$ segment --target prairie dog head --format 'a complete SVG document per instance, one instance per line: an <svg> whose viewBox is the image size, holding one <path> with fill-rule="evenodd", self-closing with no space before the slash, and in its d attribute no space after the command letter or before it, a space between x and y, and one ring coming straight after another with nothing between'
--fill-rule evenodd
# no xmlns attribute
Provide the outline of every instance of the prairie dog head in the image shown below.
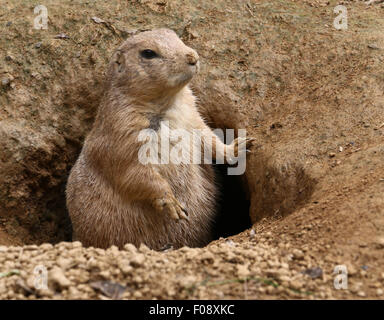
<svg viewBox="0 0 384 320"><path fill-rule="evenodd" d="M185 45L176 34L175 32L169 29L158 29L140 33L126 40L115 52L109 65L108 76L113 85L129 96L136 97L145 100L153 100L173 95L179 91L190 81L199 68L199 57L196 51Z"/></svg>

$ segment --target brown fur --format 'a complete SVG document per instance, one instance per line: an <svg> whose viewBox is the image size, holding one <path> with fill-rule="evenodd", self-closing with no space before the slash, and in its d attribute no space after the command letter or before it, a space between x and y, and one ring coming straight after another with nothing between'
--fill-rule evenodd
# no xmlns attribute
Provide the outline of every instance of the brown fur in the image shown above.
<svg viewBox="0 0 384 320"><path fill-rule="evenodd" d="M138 246L142 243L156 250L170 244L175 247L188 246L193 247L206 245L211 240L211 223L214 218L218 188L215 182L213 169L210 165L186 164L176 164L142 165L138 159L138 153L142 143L138 142L137 137L140 130L147 128L158 129L159 120L168 120L172 129L181 128L190 131L194 129L207 129L203 141L206 145L215 144L214 134L203 121L195 106L195 98L187 84L198 69L198 54L184 44L173 31L164 28L141 33L125 41L115 52L109 65L106 81L107 85L92 129L85 142L81 153L71 172L67 186L67 204L73 227L74 237L85 245L106 248L114 244L121 248L127 243L132 243ZM156 51L161 56L153 59L145 59L139 55L144 48ZM223 145L224 149L230 147L237 151L238 140L229 145ZM187 220L184 213L188 213Z"/></svg>

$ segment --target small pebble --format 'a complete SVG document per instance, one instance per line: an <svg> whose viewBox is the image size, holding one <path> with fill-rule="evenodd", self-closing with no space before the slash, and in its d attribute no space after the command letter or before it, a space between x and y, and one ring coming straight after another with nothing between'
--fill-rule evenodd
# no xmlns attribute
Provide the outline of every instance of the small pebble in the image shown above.
<svg viewBox="0 0 384 320"><path fill-rule="evenodd" d="M65 275L63 271L59 268L58 267L54 267L49 273L49 277L48 278L51 283L58 286L60 289L67 288L71 285L71 283Z"/></svg>
<svg viewBox="0 0 384 320"><path fill-rule="evenodd" d="M363 291L358 291L357 294L359 297L365 297L366 295L367 294Z"/></svg>
<svg viewBox="0 0 384 320"><path fill-rule="evenodd" d="M130 262L130 264L134 267L140 267L144 264L145 258L144 254L139 253L134 256Z"/></svg>
<svg viewBox="0 0 384 320"><path fill-rule="evenodd" d="M304 258L304 254L301 250L297 249L294 249L292 253L293 253L294 258L299 260Z"/></svg>

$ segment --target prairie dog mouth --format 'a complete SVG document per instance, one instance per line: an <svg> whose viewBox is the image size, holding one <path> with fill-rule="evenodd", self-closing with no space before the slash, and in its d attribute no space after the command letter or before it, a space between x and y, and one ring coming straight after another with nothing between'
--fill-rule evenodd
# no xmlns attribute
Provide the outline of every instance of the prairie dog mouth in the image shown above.
<svg viewBox="0 0 384 320"><path fill-rule="evenodd" d="M169 78L168 83L171 87L173 87L185 84L189 82L193 77L196 72L196 67L191 65L190 72L187 72L180 74L174 76Z"/></svg>

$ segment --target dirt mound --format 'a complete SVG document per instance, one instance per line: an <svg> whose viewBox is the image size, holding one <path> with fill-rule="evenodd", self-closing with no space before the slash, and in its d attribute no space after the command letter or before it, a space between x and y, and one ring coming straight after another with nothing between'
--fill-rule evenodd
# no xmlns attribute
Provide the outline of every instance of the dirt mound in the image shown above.
<svg viewBox="0 0 384 320"><path fill-rule="evenodd" d="M124 3L118 2L48 1L48 30L33 30L34 7L8 0L0 10L0 80L0 243L10 247L0 247L0 278L2 298L46 297L51 298L95 298L109 296L102 287L107 280L117 282L124 286L123 298L365 298L379 298L383 293L384 277L381 267L384 260L384 93L383 61L384 57L383 10L380 6L345 2L348 10L348 30L336 30L333 26L335 4L326 1L308 2L268 2L230 3L218 0L214 2L138 1ZM81 148L82 142L92 123L100 93L106 64L113 49L130 34L153 27L168 27L174 29L188 45L196 49L202 60L202 71L192 84L202 113L213 128L243 128L258 140L248 160L245 177L224 181L223 230L218 236L231 235L250 227L249 215L253 224L253 229L213 243L206 248L181 250L159 253L143 247L137 252L129 245L127 250L83 248L77 243L65 243L71 239L71 227L65 207L64 188L69 171ZM52 278L47 291L37 292L30 285L34 267L43 263ZM347 265L349 276L349 290L334 290L333 272L336 265Z"/></svg>

